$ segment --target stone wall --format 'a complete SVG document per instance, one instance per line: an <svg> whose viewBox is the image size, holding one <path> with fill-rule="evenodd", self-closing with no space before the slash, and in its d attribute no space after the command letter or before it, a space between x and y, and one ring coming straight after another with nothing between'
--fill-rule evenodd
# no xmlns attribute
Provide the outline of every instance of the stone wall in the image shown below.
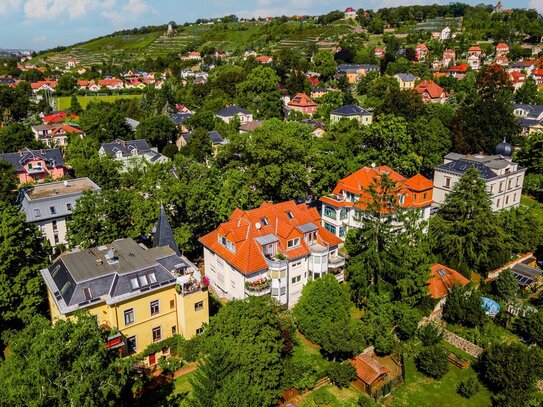
<svg viewBox="0 0 543 407"><path fill-rule="evenodd" d="M484 349L467 340L443 328L443 339L448 343L461 350L465 352L471 356L477 358L482 354Z"/></svg>

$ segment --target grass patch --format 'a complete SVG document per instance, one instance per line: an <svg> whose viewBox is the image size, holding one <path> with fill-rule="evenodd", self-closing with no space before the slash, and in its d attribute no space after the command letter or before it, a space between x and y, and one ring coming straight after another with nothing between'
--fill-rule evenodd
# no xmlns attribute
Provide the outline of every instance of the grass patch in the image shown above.
<svg viewBox="0 0 543 407"><path fill-rule="evenodd" d="M339 389L338 387L331 385L327 385L308 393L302 396L302 401L300 404L301 407L327 406L336 407L353 407L358 406L357 401L361 394L361 393L349 388Z"/></svg>
<svg viewBox="0 0 543 407"><path fill-rule="evenodd" d="M176 395L183 395L188 396L191 394L192 390L192 386L190 382L190 378L194 376L195 372L195 371L192 372L187 374L179 377L174 380L173 385L174 383L174 387L173 394Z"/></svg>
<svg viewBox="0 0 543 407"><path fill-rule="evenodd" d="M120 99L133 98L137 98L142 96L135 94L133 95L119 95L97 96L77 96L80 105L84 108L92 101L98 101L113 102ZM66 110L70 108L71 100L71 96L61 96L54 99L56 104L56 110Z"/></svg>
<svg viewBox="0 0 543 407"><path fill-rule="evenodd" d="M414 358L410 357L406 361L405 369L406 373L405 382L399 389L394 390L390 396L385 399L384 406L404 406L433 407L443 405L448 405L457 407L490 406L490 392L481 385L480 391L470 399L465 399L456 393L456 388L459 383L469 377L477 375L471 366L465 369L461 369L449 363L449 371L441 380L436 380L429 378L418 372L415 366ZM455 352L462 354L459 350L454 349Z"/></svg>
<svg viewBox="0 0 543 407"><path fill-rule="evenodd" d="M321 372L325 370L330 363L321 355L320 351L320 347L307 339L300 332L296 332L296 336L298 343L293 349L293 357L303 359L309 362L317 371Z"/></svg>
<svg viewBox="0 0 543 407"><path fill-rule="evenodd" d="M540 220L543 221L543 204L531 197L524 194L521 198L521 204L526 206L529 207Z"/></svg>
<svg viewBox="0 0 543 407"><path fill-rule="evenodd" d="M503 343L501 344L510 344L518 342L518 336L514 334L505 328L491 321L485 323L482 327L469 328L458 325L447 324L447 329L472 342L484 348L485 348L491 344Z"/></svg>

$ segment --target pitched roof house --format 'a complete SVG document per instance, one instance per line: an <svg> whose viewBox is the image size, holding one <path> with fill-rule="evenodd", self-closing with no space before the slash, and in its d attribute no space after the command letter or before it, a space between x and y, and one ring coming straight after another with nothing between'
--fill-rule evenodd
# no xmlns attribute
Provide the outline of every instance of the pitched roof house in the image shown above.
<svg viewBox="0 0 543 407"><path fill-rule="evenodd" d="M372 198L368 188L376 185L385 175L395 183L396 188L394 192L397 198L397 203L400 208L407 209L419 209L421 219L427 220L430 216L430 207L433 202L432 197L433 185L431 181L419 174L407 179L387 166L365 167L340 180L334 189L331 196L324 196L320 198L322 204L322 221L325 228L337 236L344 239L348 229L360 227L359 212L365 211ZM387 213L389 209L383 208L383 213Z"/></svg>
<svg viewBox="0 0 543 407"><path fill-rule="evenodd" d="M242 299L248 296L270 294L281 303L291 307L297 302L303 286L309 279L317 278L334 270L336 273L345 263L345 259L338 255L338 246L343 242L320 225L320 217L316 208L310 208L303 204L297 205L293 200L275 204L268 202L264 203L258 208L246 211L236 209L229 219L212 232L199 239L204 248L205 271L212 285L220 295L229 299Z"/></svg>
<svg viewBox="0 0 543 407"><path fill-rule="evenodd" d="M424 80L415 87L415 91L422 95L423 101L433 103L444 103L448 96L445 90L431 80Z"/></svg>
<svg viewBox="0 0 543 407"><path fill-rule="evenodd" d="M247 110L234 105L230 105L216 112L215 116L223 121L228 124L238 116L240 124L241 124L253 121L253 114Z"/></svg>
<svg viewBox="0 0 543 407"><path fill-rule="evenodd" d="M18 176L20 184L31 182L39 182L50 176L53 180L65 176L66 172L62 155L59 149L52 149L32 150L27 147L17 152L0 154L0 161L4 160L11 164Z"/></svg>
<svg viewBox="0 0 543 407"><path fill-rule="evenodd" d="M439 299L447 296L450 291L454 286L459 285L463 286L469 284L469 280L457 271L438 263L431 265L430 278L427 282L430 295L432 298Z"/></svg>
<svg viewBox="0 0 543 407"><path fill-rule="evenodd" d="M70 134L74 134L79 135L82 139L85 135L84 132L79 128L74 125L62 124L53 124L55 125L43 124L45 125L30 126L33 132L36 140L43 142L50 148L57 147L66 147L68 144L68 139Z"/></svg>
<svg viewBox="0 0 543 407"><path fill-rule="evenodd" d="M422 61L424 60L428 57L429 53L429 50L427 46L423 43L420 43L416 46L415 51L416 58L418 61Z"/></svg>
<svg viewBox="0 0 543 407"><path fill-rule="evenodd" d="M419 79L417 76L407 73L397 73L397 74L393 76L397 79L400 85L400 89L404 90L405 89L413 89L415 86L415 82Z"/></svg>
<svg viewBox="0 0 543 407"><path fill-rule="evenodd" d="M497 56L506 55L509 51L509 47L507 44L503 43L498 43L496 46L495 51Z"/></svg>
<svg viewBox="0 0 543 407"><path fill-rule="evenodd" d="M330 113L330 122L336 122L344 118L347 119L355 119L361 124L367 125L372 123L372 119L373 115L368 111L358 106L354 105L345 105L335 110Z"/></svg>
<svg viewBox="0 0 543 407"><path fill-rule="evenodd" d="M47 80L32 82L30 85L33 92L33 93L37 93L41 91L47 91L54 92L56 87L58 86L58 82L55 80L49 79Z"/></svg>
<svg viewBox="0 0 543 407"><path fill-rule="evenodd" d="M256 61L262 64L268 64L272 62L273 61L273 57L263 55L261 56L256 57Z"/></svg>
<svg viewBox="0 0 543 407"><path fill-rule="evenodd" d="M316 112L318 105L308 96L304 93L297 93L295 97L291 99L287 106L291 110L297 111L303 114L311 115Z"/></svg>
<svg viewBox="0 0 543 407"><path fill-rule="evenodd" d="M124 141L124 140L116 139L115 141L102 144L98 153L102 156L107 154L114 157L112 158L123 163L123 170L127 170L140 163L147 163L151 164L168 162L170 159L162 154L158 153L156 148L151 148L145 139Z"/></svg>
<svg viewBox="0 0 543 407"><path fill-rule="evenodd" d="M349 7L345 10L344 14L344 18L347 19L355 19L357 15L357 14L356 10L351 7Z"/></svg>

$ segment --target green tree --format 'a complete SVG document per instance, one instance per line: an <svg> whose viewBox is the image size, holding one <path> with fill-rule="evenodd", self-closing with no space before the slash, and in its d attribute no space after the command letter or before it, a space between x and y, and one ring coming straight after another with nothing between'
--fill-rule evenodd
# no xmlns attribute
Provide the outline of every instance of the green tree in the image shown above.
<svg viewBox="0 0 543 407"><path fill-rule="evenodd" d="M543 201L543 133L540 132L532 134L523 139L521 150L515 153L515 160L529 169L525 177L524 184L524 189L525 193L531 194L540 201Z"/></svg>
<svg viewBox="0 0 543 407"><path fill-rule="evenodd" d="M421 341L425 347L435 345L441 341L442 335L442 331L436 324L432 323L427 324L422 326L418 329L417 334L418 337Z"/></svg>
<svg viewBox="0 0 543 407"><path fill-rule="evenodd" d="M135 135L137 139L145 139L153 147L157 147L159 151L162 151L167 144L171 143L175 143L177 134L177 128L173 121L167 117L160 115L150 117L142 121L138 126Z"/></svg>
<svg viewBox="0 0 543 407"><path fill-rule="evenodd" d="M334 357L348 357L360 351L364 341L358 321L351 321L349 312L351 304L347 293L334 276L328 274L316 280L311 281L303 288L301 297L293 309L293 313L296 318L298 327L305 336L314 342L321 345L326 353ZM342 330L342 335L337 334L338 330Z"/></svg>
<svg viewBox="0 0 543 407"><path fill-rule="evenodd" d="M186 120L185 123L188 127L194 129L199 128L203 128L209 131L213 130L215 126L214 115L212 111L206 110L199 110L191 117Z"/></svg>
<svg viewBox="0 0 543 407"><path fill-rule="evenodd" d="M447 153L451 151L452 143L450 131L437 117L420 117L408 127L408 131L411 135L414 151L418 156L422 157L422 163L420 169L424 174L430 174L436 166L443 162L443 158Z"/></svg>
<svg viewBox="0 0 543 407"><path fill-rule="evenodd" d="M337 66L336 62L332 53L324 50L319 50L313 57L313 63L317 72L321 74L321 79L323 82L328 80L333 77L336 72Z"/></svg>
<svg viewBox="0 0 543 407"><path fill-rule="evenodd" d="M414 336L417 330L418 324L421 318L421 316L418 310L404 304L400 304L395 310L396 314L396 332L398 336L401 340L407 340Z"/></svg>
<svg viewBox="0 0 543 407"><path fill-rule="evenodd" d="M519 290L519 284L513 273L510 268L502 271L499 275L493 282L493 288L496 294L501 298L505 300L510 300L514 298L517 294Z"/></svg>
<svg viewBox="0 0 543 407"><path fill-rule="evenodd" d="M538 88L537 84L535 80L532 76L528 76L523 84L520 88L515 91L514 98L516 103L533 104L537 104L540 100L538 96Z"/></svg>
<svg viewBox="0 0 543 407"><path fill-rule="evenodd" d="M48 249L40 232L34 225L27 223L24 213L20 212L19 207L0 201L0 257L2 261L0 265L0 334L11 328L20 328L24 323L28 322L33 315L43 312L45 300L43 282L38 270L44 267L47 260Z"/></svg>
<svg viewBox="0 0 543 407"><path fill-rule="evenodd" d="M488 191L487 193L485 183L479 176L477 168L469 168L454 186L437 214L430 220L430 231L434 244L433 251L443 263L463 272L469 277L471 271L476 271L485 275L490 270L506 262L509 257L505 243L505 236L503 231L498 225L496 216L492 211Z"/></svg>
<svg viewBox="0 0 543 407"><path fill-rule="evenodd" d="M15 152L26 147L34 149L44 148L44 145L36 140L32 131L29 127L21 123L14 123L1 128L0 129L0 151L7 152Z"/></svg>
<svg viewBox="0 0 543 407"><path fill-rule="evenodd" d="M435 345L424 348L415 358L415 362L417 369L426 375L435 379L440 379L449 371L449 366L447 358L448 354L447 350L442 346L438 345Z"/></svg>
<svg viewBox="0 0 543 407"><path fill-rule="evenodd" d="M427 109L426 105L422 100L421 95L414 90L400 90L396 88L390 88L384 96L382 103L375 111L375 115L377 116L381 114L393 114L404 118L410 121L418 118L426 114Z"/></svg>
<svg viewBox="0 0 543 407"><path fill-rule="evenodd" d="M128 378L115 368L116 352L109 353L103 344L108 334L99 330L95 317L85 314L80 314L76 321L59 319L53 327L44 317L35 316L23 330L15 334L9 341L9 353L4 363L0 364L0 377L5 387L0 394L0 404L17 406L30 405L42 406L49 405L111 405L120 403Z"/></svg>
<svg viewBox="0 0 543 407"><path fill-rule="evenodd" d="M10 203L14 201L15 197L15 191L18 185L18 179L17 174L12 165L8 162L4 160L0 160L0 202Z"/></svg>
<svg viewBox="0 0 543 407"><path fill-rule="evenodd" d="M356 368L347 361L339 363L337 362L332 362L329 366L327 370L327 375L331 382L335 385L340 388L348 387L351 381L357 380L357 375Z"/></svg>
<svg viewBox="0 0 543 407"><path fill-rule="evenodd" d="M212 142L207 130L203 128L197 128L193 130L187 144L181 151L185 154L190 157L194 160L198 162L204 162L211 156L212 152Z"/></svg>
<svg viewBox="0 0 543 407"><path fill-rule="evenodd" d="M515 324L515 328L518 333L530 344L534 343L540 346L543 346L543 311L537 312L531 312L527 315L523 317L518 319Z"/></svg>
<svg viewBox="0 0 543 407"><path fill-rule="evenodd" d="M480 294L471 286L462 287L460 286L456 286L449 292L443 311L443 318L447 321L454 324L458 324L470 327L481 326L486 321L486 316L482 306L482 302Z"/></svg>
<svg viewBox="0 0 543 407"><path fill-rule="evenodd" d="M276 117L280 118L282 116L281 109L281 98L278 90L278 86L280 79L271 67L258 66L248 74L246 80L237 85L237 100L240 106L248 109L254 113L257 118L266 119Z"/></svg>
<svg viewBox="0 0 543 407"><path fill-rule="evenodd" d="M131 131L126 123L126 117L119 107L115 104L104 102L90 102L87 106L80 118L81 127L87 135L90 135L100 142L108 142L117 139L127 139L132 135Z"/></svg>
<svg viewBox="0 0 543 407"><path fill-rule="evenodd" d="M479 382L476 377L471 377L464 380L458 384L457 389L457 393L463 397L467 399L471 398L478 392L480 387Z"/></svg>
<svg viewBox="0 0 543 407"><path fill-rule="evenodd" d="M69 110L71 114L73 114L80 115L83 111L83 110L76 95L72 95L71 100L70 106Z"/></svg>
<svg viewBox="0 0 543 407"><path fill-rule="evenodd" d="M529 405L534 398L536 381L543 378L543 355L541 349L536 347L528 348L524 345L518 344L491 344L479 358L478 368L481 381L495 394L493 401L494 405L518 407Z"/></svg>
<svg viewBox="0 0 543 407"><path fill-rule="evenodd" d="M77 85L77 81L75 77L71 74L70 73L66 73L59 78L58 82L58 86L59 90L67 92L72 92L75 88Z"/></svg>
<svg viewBox="0 0 543 407"><path fill-rule="evenodd" d="M281 379L284 368L284 358L290 356L285 338L292 335L292 325L282 315L279 307L266 297L249 297L246 301L231 301L218 312L205 332L205 347L206 351L205 364L199 366L192 381L194 390L188 403L193 406L236 405L240 402L239 385L243 385L244 393L247 397L247 402L240 405L255 405L270 406L275 404L280 396Z"/></svg>
<svg viewBox="0 0 543 407"><path fill-rule="evenodd" d="M301 92L305 93L309 93L311 89L311 83L306 77L304 73L297 70L293 70L290 74L286 81L285 86L288 91L291 95L295 95Z"/></svg>

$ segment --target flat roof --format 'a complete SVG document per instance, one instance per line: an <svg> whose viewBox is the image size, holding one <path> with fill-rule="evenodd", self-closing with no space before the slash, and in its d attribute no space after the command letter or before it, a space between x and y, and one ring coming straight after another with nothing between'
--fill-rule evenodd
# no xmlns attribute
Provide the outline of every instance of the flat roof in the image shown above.
<svg viewBox="0 0 543 407"><path fill-rule="evenodd" d="M91 190L95 191L100 189L95 183L88 178L77 178L68 180L41 184L25 188L25 193L28 197L29 200L55 197L80 193Z"/></svg>

